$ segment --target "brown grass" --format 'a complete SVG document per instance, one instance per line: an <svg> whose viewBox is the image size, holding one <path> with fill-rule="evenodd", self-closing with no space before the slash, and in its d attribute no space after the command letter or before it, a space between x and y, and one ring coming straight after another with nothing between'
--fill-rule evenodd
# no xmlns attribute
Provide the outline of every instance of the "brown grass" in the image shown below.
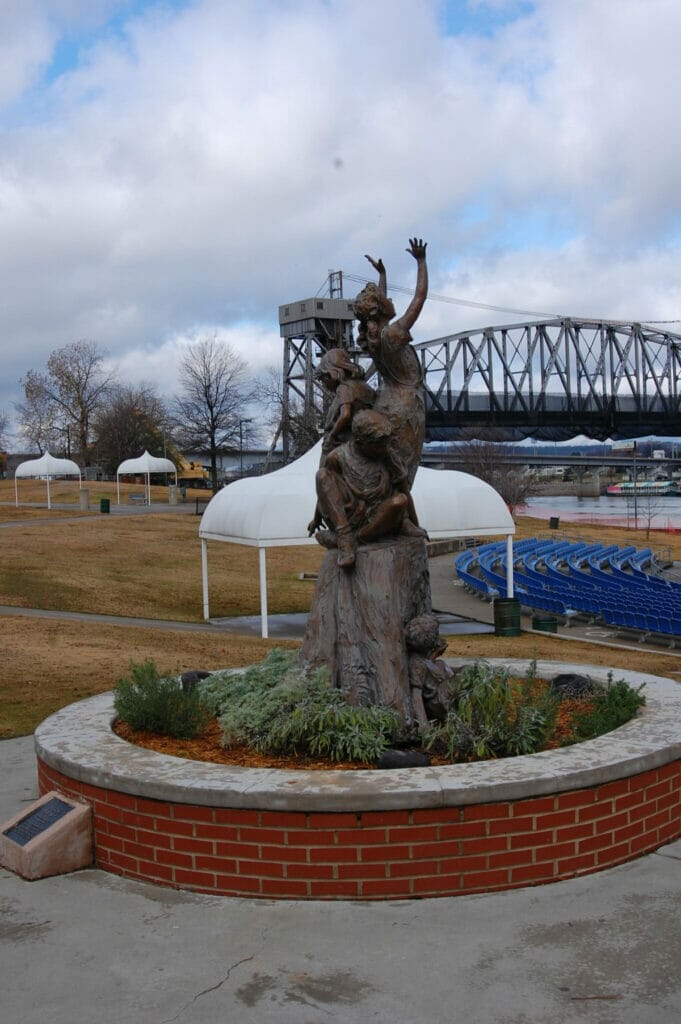
<svg viewBox="0 0 681 1024"><path fill-rule="evenodd" d="M0 604L197 622L201 620L201 574L197 516L168 513L121 518L96 513L68 523L60 511L14 510L0 504L0 523L13 520L21 524L1 528ZM36 620L12 615L0 617L2 668L0 675L0 738L30 733L44 716L70 702L112 688L119 677L127 672L130 661L154 660L161 671L238 666L258 660L272 647L293 644L242 637L61 620ZM638 649L621 650L553 636L525 634L517 638L476 635L451 638L448 649L450 656L544 659L589 663L677 677L681 672L681 656ZM211 615L259 614L257 550L233 544L210 544ZM323 553L316 546L268 550L268 597L271 614L308 610L314 584L297 579L300 573L316 571ZM590 526L570 528L570 537L593 536L600 540L670 549L673 558L681 558L681 536L655 533L647 543L642 531ZM519 519L518 537L547 531L544 521ZM14 500L13 483L0 480L0 502ZM25 487L38 485L24 480Z"/></svg>

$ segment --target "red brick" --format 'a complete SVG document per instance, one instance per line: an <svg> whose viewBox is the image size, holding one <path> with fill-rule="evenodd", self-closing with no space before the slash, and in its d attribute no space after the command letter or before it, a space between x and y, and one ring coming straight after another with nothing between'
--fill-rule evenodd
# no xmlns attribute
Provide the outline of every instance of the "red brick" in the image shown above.
<svg viewBox="0 0 681 1024"><path fill-rule="evenodd" d="M147 879L166 882L172 882L174 873L172 868L149 861L140 861L140 866L139 871L141 876Z"/></svg>
<svg viewBox="0 0 681 1024"><path fill-rule="evenodd" d="M555 842L553 829L541 832L530 832L509 836L509 845L510 849L515 849L527 847L535 848L537 847L552 846Z"/></svg>
<svg viewBox="0 0 681 1024"><path fill-rule="evenodd" d="M172 815L175 820L190 820L194 822L206 822L213 823L214 817L214 810L210 807L187 804L174 804L172 807Z"/></svg>
<svg viewBox="0 0 681 1024"><path fill-rule="evenodd" d="M681 833L681 825L678 820L673 820L658 830L658 836L661 841L666 842L678 838Z"/></svg>
<svg viewBox="0 0 681 1024"><path fill-rule="evenodd" d="M239 829L239 842L258 844L262 843L283 845L285 841L286 832L278 828L274 829L259 827L244 826Z"/></svg>
<svg viewBox="0 0 681 1024"><path fill-rule="evenodd" d="M589 837L594 834L594 823L584 823L584 824L565 827L556 830L556 841L559 842L572 840L576 840Z"/></svg>
<svg viewBox="0 0 681 1024"><path fill-rule="evenodd" d="M298 881L287 878L287 879L264 878L262 881L261 891L263 896L268 896L291 899L304 898L308 895L308 883L305 881Z"/></svg>
<svg viewBox="0 0 681 1024"><path fill-rule="evenodd" d="M259 894L261 887L261 879L257 877L244 876L220 875L216 875L216 891L226 895L242 895L246 893Z"/></svg>
<svg viewBox="0 0 681 1024"><path fill-rule="evenodd" d="M287 878L306 879L334 879L336 872L336 866L332 864L309 864L287 864L285 867L285 874Z"/></svg>
<svg viewBox="0 0 681 1024"><path fill-rule="evenodd" d="M141 844L134 842L124 842L123 847L123 852L128 855L140 859L147 859L150 853L149 848Z"/></svg>
<svg viewBox="0 0 681 1024"><path fill-rule="evenodd" d="M604 801L578 810L578 822L582 823L586 821L591 821L606 817L612 814L612 801Z"/></svg>
<svg viewBox="0 0 681 1024"><path fill-rule="evenodd" d="M115 791L109 791L107 802L115 806L129 809L133 811L137 808L137 798L128 794L122 793Z"/></svg>
<svg viewBox="0 0 681 1024"><path fill-rule="evenodd" d="M601 786L597 787L596 794L597 803L618 797L630 792L631 788L631 781L628 777L610 782Z"/></svg>
<svg viewBox="0 0 681 1024"><path fill-rule="evenodd" d="M616 844L630 840L641 834L642 829L640 823L633 823L635 824L628 825L613 832L613 843Z"/></svg>
<svg viewBox="0 0 681 1024"><path fill-rule="evenodd" d="M654 849L659 845L656 835L649 833L645 833L633 838L629 842L629 846L632 856L638 854Z"/></svg>
<svg viewBox="0 0 681 1024"><path fill-rule="evenodd" d="M554 876L556 866L554 861L515 868L511 868L511 884L527 884L541 880L545 880Z"/></svg>
<svg viewBox="0 0 681 1024"><path fill-rule="evenodd" d="M595 801L596 797L595 791L590 789L570 791L557 795L557 809L560 810L571 808L579 808L587 806L591 804Z"/></svg>
<svg viewBox="0 0 681 1024"><path fill-rule="evenodd" d="M254 861L239 859L237 865L237 870L239 875L245 875L265 877L284 877L284 864L275 862L267 862L260 860Z"/></svg>
<svg viewBox="0 0 681 1024"><path fill-rule="evenodd" d="M394 898L405 898L411 896L412 886L412 880L408 879L390 879L380 880L364 880L361 884L361 896L365 898L378 897L382 897L387 899Z"/></svg>
<svg viewBox="0 0 681 1024"><path fill-rule="evenodd" d="M373 864L369 863L360 863L356 864L340 864L337 868L337 875L339 879L368 879L385 878L387 873L385 865L378 863Z"/></svg>
<svg viewBox="0 0 681 1024"><path fill-rule="evenodd" d="M389 828L389 843L405 843L432 842L438 840L439 836L437 826L410 826L412 827L394 828Z"/></svg>
<svg viewBox="0 0 681 1024"><path fill-rule="evenodd" d="M461 880L458 875L439 876L420 878L414 878L412 881L413 896L425 897L432 895L444 896L445 895L459 895L461 892Z"/></svg>
<svg viewBox="0 0 681 1024"><path fill-rule="evenodd" d="M415 825L428 824L456 823L460 821L462 817L462 810L458 807L441 807L443 808L426 809L420 809L412 811L412 820Z"/></svg>
<svg viewBox="0 0 681 1024"><path fill-rule="evenodd" d="M211 890L215 890L216 881L214 873L176 868L174 872L174 879L178 884L194 887L200 887Z"/></svg>
<svg viewBox="0 0 681 1024"><path fill-rule="evenodd" d="M177 851L207 855L214 855L215 851L215 843L211 840L207 840L182 837L172 837L172 848Z"/></svg>
<svg viewBox="0 0 681 1024"><path fill-rule="evenodd" d="M323 830L313 830L301 831L287 830L286 837L288 844L294 846L299 845L304 847L321 846L330 846L334 844L335 833L330 830Z"/></svg>
<svg viewBox="0 0 681 1024"><path fill-rule="evenodd" d="M379 860L392 863L401 860L405 860L409 859L410 853L410 847L403 845L399 846L391 845L389 846L372 846L360 848L359 853L362 862L376 861Z"/></svg>
<svg viewBox="0 0 681 1024"><path fill-rule="evenodd" d="M210 824L202 824L200 831L201 838L225 841L234 841L238 840L239 832L239 827L223 824L214 825Z"/></svg>
<svg viewBox="0 0 681 1024"><path fill-rule="evenodd" d="M160 863L167 864L174 867L189 869L193 868L193 856L181 853L171 850L158 849L156 853L155 860Z"/></svg>
<svg viewBox="0 0 681 1024"><path fill-rule="evenodd" d="M358 828L350 830L339 830L336 834L336 840L339 845L356 845L354 846L377 844L386 844L388 841L388 829L384 828Z"/></svg>
<svg viewBox="0 0 681 1024"><path fill-rule="evenodd" d="M507 803L494 804L471 805L464 808L464 821L483 820L489 820L501 818L506 818L510 816L511 805Z"/></svg>
<svg viewBox="0 0 681 1024"><path fill-rule="evenodd" d="M426 876L428 877L436 875L438 870L438 861L402 861L389 864L389 871L390 877L406 877L417 876L421 877Z"/></svg>
<svg viewBox="0 0 681 1024"><path fill-rule="evenodd" d="M537 818L536 827L539 830L558 828L565 827L576 823L577 817L577 810L573 808L541 815Z"/></svg>
<svg viewBox="0 0 681 1024"><path fill-rule="evenodd" d="M215 808L213 812L214 824L226 824L235 826L244 825L260 825L260 812L253 810L245 810L233 808ZM301 820L304 825L305 816L301 814Z"/></svg>
<svg viewBox="0 0 681 1024"><path fill-rule="evenodd" d="M518 801L512 805L512 812L514 817L521 817L525 815L530 815L543 814L554 810L555 800L555 796L545 796Z"/></svg>
<svg viewBox="0 0 681 1024"><path fill-rule="evenodd" d="M312 880L309 886L311 898L357 898L359 895L359 884L355 881L344 880L342 881L328 881L320 882Z"/></svg>
<svg viewBox="0 0 681 1024"><path fill-rule="evenodd" d="M633 822L642 820L646 818L650 815L652 808L648 801L630 809L628 811L629 821L633 823Z"/></svg>
<svg viewBox="0 0 681 1024"><path fill-rule="evenodd" d="M107 834L118 837L125 840L134 841L137 834L135 829L131 828L124 824L119 824L111 822L107 828Z"/></svg>
<svg viewBox="0 0 681 1024"><path fill-rule="evenodd" d="M336 829L357 827L361 819L357 814L348 812L326 813L321 813L315 812L309 814L309 829Z"/></svg>
<svg viewBox="0 0 681 1024"><path fill-rule="evenodd" d="M529 833L533 831L534 821L531 817L526 816L508 819L491 820L489 824L490 834L500 834L525 832Z"/></svg>
<svg viewBox="0 0 681 1024"><path fill-rule="evenodd" d="M656 800L669 794L672 790L671 780L668 779L645 788L645 797L647 801L651 802Z"/></svg>
<svg viewBox="0 0 681 1024"><path fill-rule="evenodd" d="M236 860L227 860L223 858L208 856L197 855L195 858L195 868L200 871L208 871L218 873L223 873L228 872L235 875L237 871L237 864Z"/></svg>
<svg viewBox="0 0 681 1024"><path fill-rule="evenodd" d="M264 860L281 861L285 863L298 862L306 862L308 858L307 855L307 850L301 847L275 846L267 846L263 845L260 850L260 855Z"/></svg>
<svg viewBox="0 0 681 1024"><path fill-rule="evenodd" d="M409 825L411 822L411 812L407 810L401 810L397 811L387 811L365 812L358 816L361 827L396 827Z"/></svg>
<svg viewBox="0 0 681 1024"><path fill-rule="evenodd" d="M597 862L599 866L603 865L612 864L618 861L625 860L630 857L630 847L629 843L622 843L597 852Z"/></svg>
<svg viewBox="0 0 681 1024"><path fill-rule="evenodd" d="M411 847L411 856L413 860L420 860L455 856L459 854L458 843L431 842L415 844Z"/></svg>
<svg viewBox="0 0 681 1024"><path fill-rule="evenodd" d="M576 844L573 842L566 842L561 844L556 844L547 847L539 848L535 851L535 858L537 862L543 862L549 860L556 860L564 857L573 856L576 852Z"/></svg>
<svg viewBox="0 0 681 1024"><path fill-rule="evenodd" d="M569 857L563 860L559 860L557 864L557 875L563 877L595 869L596 861L595 854L590 853L588 854L581 854L573 857Z"/></svg>
<svg viewBox="0 0 681 1024"><path fill-rule="evenodd" d="M219 857L257 859L261 850L257 845L236 843L222 843L216 840L215 845L215 855Z"/></svg>
<svg viewBox="0 0 681 1024"><path fill-rule="evenodd" d="M486 836L488 821L484 820L475 820L471 821L440 825L439 834L441 840L460 840Z"/></svg>
<svg viewBox="0 0 681 1024"><path fill-rule="evenodd" d="M328 862L337 863L346 862L356 862L358 859L358 849L348 846L338 847L322 848L313 847L309 851L309 859L311 863Z"/></svg>
<svg viewBox="0 0 681 1024"><path fill-rule="evenodd" d="M488 867L488 856L482 855L450 858L443 858L440 862L440 871L442 874L453 873L464 873L473 871L484 870Z"/></svg>
<svg viewBox="0 0 681 1024"><path fill-rule="evenodd" d="M118 837L104 836L98 833L96 845L97 853L101 850L115 850L119 852L123 852L124 845L124 841Z"/></svg>
<svg viewBox="0 0 681 1024"><path fill-rule="evenodd" d="M464 855L472 855L478 853L492 853L508 850L508 841L507 837L503 835L498 836L479 837L477 838L464 840L461 846L461 853Z"/></svg>
<svg viewBox="0 0 681 1024"><path fill-rule="evenodd" d="M577 846L577 853L580 854L601 850L611 845L613 840L611 832L610 833L599 834L590 838L578 841Z"/></svg>
<svg viewBox="0 0 681 1024"><path fill-rule="evenodd" d="M491 869L485 871L473 872L463 875L462 886L463 891L477 891L481 889L491 888L498 888L507 885L509 881L509 874L507 869Z"/></svg>
<svg viewBox="0 0 681 1024"><path fill-rule="evenodd" d="M658 811L661 811L670 808L677 807L681 801L680 800L680 794L674 791L660 798L656 801L656 807Z"/></svg>
<svg viewBox="0 0 681 1024"><path fill-rule="evenodd" d="M136 797L136 809L138 813L150 815L156 817L171 818L174 805L167 802L139 797Z"/></svg>
<svg viewBox="0 0 681 1024"><path fill-rule="evenodd" d="M276 828L289 829L287 828L300 829L306 827L306 814L302 812L290 812L268 811L266 814L266 820L262 822L270 828Z"/></svg>
<svg viewBox="0 0 681 1024"><path fill-rule="evenodd" d="M605 831L613 831L628 824L630 820L628 812L622 812L618 814L614 814L607 818L595 821L595 828L596 832Z"/></svg>
<svg viewBox="0 0 681 1024"><path fill-rule="evenodd" d="M641 788L633 790L628 794L618 797L615 801L614 810L618 812L638 806L645 801L645 790Z"/></svg>
<svg viewBox="0 0 681 1024"><path fill-rule="evenodd" d="M139 868L137 859L118 853L114 851L110 851L107 858L108 865L120 872L135 871Z"/></svg>
<svg viewBox="0 0 681 1024"><path fill-rule="evenodd" d="M488 859L488 867L492 868L509 867L532 863L534 850L530 849L509 851L499 853L491 854Z"/></svg>
<svg viewBox="0 0 681 1024"><path fill-rule="evenodd" d="M659 828L667 824L670 819L670 814L668 810L664 810L650 816L651 817L646 818L644 824L646 831Z"/></svg>
<svg viewBox="0 0 681 1024"><path fill-rule="evenodd" d="M659 779L673 778L678 780L681 775L681 762L677 760L662 766L657 769L657 774Z"/></svg>

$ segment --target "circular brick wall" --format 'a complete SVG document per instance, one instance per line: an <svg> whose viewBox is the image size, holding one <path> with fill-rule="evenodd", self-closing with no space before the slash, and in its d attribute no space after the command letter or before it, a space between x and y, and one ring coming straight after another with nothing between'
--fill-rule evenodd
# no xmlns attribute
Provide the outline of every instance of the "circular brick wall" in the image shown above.
<svg viewBox="0 0 681 1024"><path fill-rule="evenodd" d="M323 899L383 899L454 895L543 883L591 872L629 860L681 835L681 688L671 680L617 672L635 685L646 680L647 704L638 718L608 735L570 748L517 758L444 767L381 772L287 772L268 769L243 769L186 761L134 747L112 733L113 706L111 693L72 705L47 719L35 733L40 786L89 803L93 809L96 864L104 870L169 886L222 895ZM540 675L576 670L604 679L602 668L539 662ZM521 673L528 663L512 662L510 668Z"/></svg>

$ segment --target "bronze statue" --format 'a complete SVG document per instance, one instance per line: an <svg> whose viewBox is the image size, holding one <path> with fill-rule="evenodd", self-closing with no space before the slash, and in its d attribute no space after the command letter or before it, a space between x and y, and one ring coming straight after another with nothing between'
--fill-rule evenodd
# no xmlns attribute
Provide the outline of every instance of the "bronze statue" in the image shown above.
<svg viewBox="0 0 681 1024"><path fill-rule="evenodd" d="M332 397L326 421L323 450L316 478L317 505L308 529L329 551L323 561L300 655L301 665L309 668L328 667L332 685L341 688L352 704L380 704L394 709L406 726L425 724L428 702L437 703L439 684L445 681L437 623L432 613L425 532L419 527L410 490L420 461L425 433L425 404L421 366L411 343L411 331L426 299L428 282L425 242L412 238L407 249L417 262L417 280L413 297L405 313L395 320L395 309L387 294L387 278L383 261L367 257L379 275L379 282L366 285L353 304L359 324L358 340L363 353L372 359L381 379L375 396L347 352L338 349L327 352L319 364L318 377ZM427 617L426 640L416 629Z"/></svg>

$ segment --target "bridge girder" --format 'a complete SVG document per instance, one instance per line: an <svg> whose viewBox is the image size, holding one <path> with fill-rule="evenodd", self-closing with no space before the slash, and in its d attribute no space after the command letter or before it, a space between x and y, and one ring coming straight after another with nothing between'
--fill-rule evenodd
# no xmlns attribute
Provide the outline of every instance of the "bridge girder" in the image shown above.
<svg viewBox="0 0 681 1024"><path fill-rule="evenodd" d="M415 345L423 368L426 390L428 435L430 440L447 440L462 436L492 436L496 439L514 440L529 437L559 441L580 434L599 439L637 437L648 435L681 436L681 336L646 324L561 318L466 331Z"/></svg>

